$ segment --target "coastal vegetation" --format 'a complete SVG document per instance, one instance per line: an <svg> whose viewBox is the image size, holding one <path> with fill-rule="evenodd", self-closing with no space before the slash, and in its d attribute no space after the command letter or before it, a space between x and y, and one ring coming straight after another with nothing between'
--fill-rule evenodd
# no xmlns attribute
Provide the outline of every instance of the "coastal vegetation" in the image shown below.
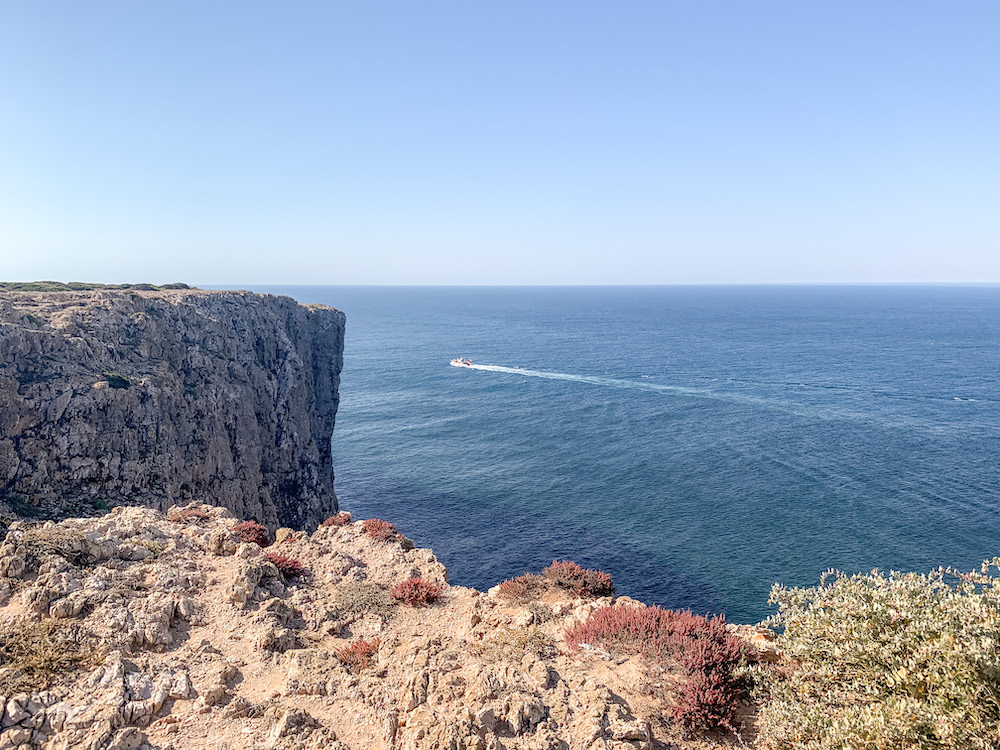
<svg viewBox="0 0 1000 750"><path fill-rule="evenodd" d="M393 598L404 603L412 605L429 604L436 601L442 590L441 586L431 581L426 580L418 576L412 576L389 590Z"/></svg>
<svg viewBox="0 0 1000 750"><path fill-rule="evenodd" d="M578 596L588 598L595 598L614 595L614 586L610 575L602 571L585 569L575 562L566 560L560 561L553 560L552 564L546 567L539 573L527 573L499 583L498 593L505 598L514 601L533 601L547 588L554 588L573 593Z"/></svg>
<svg viewBox="0 0 1000 750"><path fill-rule="evenodd" d="M881 750L912 748L964 748L982 750L1000 748L1000 578L997 574L1000 558L993 559L971 574L942 569L927 574L907 573L827 574L816 588L788 588L775 584L770 600L780 611L764 623L781 631L776 643L784 659L778 668L761 671L758 747L764 750L833 750L837 748L871 748Z"/></svg>
<svg viewBox="0 0 1000 750"><path fill-rule="evenodd" d="M636 607L605 606L592 612L587 619L572 626L565 632L565 640L570 649L601 648L618 657L642 656L645 662L650 689L664 697L664 709L684 727L695 730L735 729L741 699L744 695L745 668L747 663L744 642L727 628L724 617L706 617L687 612L641 605ZM680 690L670 688L679 674Z"/></svg>
<svg viewBox="0 0 1000 750"><path fill-rule="evenodd" d="M236 524L232 529L233 533L241 542L257 544L262 547L267 547L270 543L269 536L267 528L261 524L251 521L243 521Z"/></svg>
<svg viewBox="0 0 1000 750"><path fill-rule="evenodd" d="M826 574L814 588L774 587L770 597L778 612L759 626L731 625L722 617L651 606L614 593L610 575L565 560L505 582L485 593L447 584L446 572L429 550L418 550L387 521L341 523L346 513L312 533L277 534L281 547L271 546L267 526L236 519L220 508L194 503L162 513L140 508L119 508L101 519L16 524L0 547L0 688L17 737L87 736L98 727L58 724L70 701L113 713L118 696L94 698L89 675L150 669L142 681L160 680L176 701L167 711L189 716L217 705L225 722L225 700L256 717L267 705L251 706L227 668L205 657L216 653L284 686L268 700L286 701L284 711L303 711L298 695L322 695L332 702L317 717L365 744L369 724L348 727L338 718L348 711L361 715L372 706L389 706L412 745L444 725L456 727L462 741L451 746L472 750L496 734L511 748L537 747L542 737L584 747L595 735L615 750L645 742L690 750L708 745L753 747L757 750L996 750L1000 745L1000 557L971 572ZM140 715L137 701L129 721L154 735L163 728L149 720L166 704L152 704ZM192 680L205 701L193 703ZM125 648L133 660L118 663Z"/></svg>
<svg viewBox="0 0 1000 750"><path fill-rule="evenodd" d="M265 555L275 566L285 579L294 579L302 577L306 571L305 567L300 560L289 555L277 552L270 552Z"/></svg>

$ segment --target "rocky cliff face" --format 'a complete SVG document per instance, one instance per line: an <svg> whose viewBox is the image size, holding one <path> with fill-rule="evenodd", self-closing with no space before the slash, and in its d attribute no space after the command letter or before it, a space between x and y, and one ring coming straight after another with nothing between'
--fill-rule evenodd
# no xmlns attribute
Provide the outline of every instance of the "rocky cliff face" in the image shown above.
<svg viewBox="0 0 1000 750"><path fill-rule="evenodd" d="M336 510L330 444L338 402L345 315L332 308L299 304L288 298L248 293L193 290L99 290L70 292L0 292L0 501L16 510L51 518L86 514L113 504L142 504L163 510L176 503L199 499L226 507L239 517L256 519L271 526L311 527Z"/></svg>

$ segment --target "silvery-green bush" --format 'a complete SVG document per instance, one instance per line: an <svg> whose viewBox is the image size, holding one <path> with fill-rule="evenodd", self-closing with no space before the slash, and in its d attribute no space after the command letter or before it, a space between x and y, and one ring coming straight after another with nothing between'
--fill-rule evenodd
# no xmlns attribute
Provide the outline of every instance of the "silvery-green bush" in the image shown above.
<svg viewBox="0 0 1000 750"><path fill-rule="evenodd" d="M825 574L817 588L788 588L775 584L770 599L780 610L764 624L779 631L778 644L785 658L782 664L763 673L762 687L765 703L758 717L758 747L768 750L796 749L811 750L942 748L993 750L1000 748L1000 566L1000 558L995 558L971 575L943 569L924 575L912 573Z"/></svg>

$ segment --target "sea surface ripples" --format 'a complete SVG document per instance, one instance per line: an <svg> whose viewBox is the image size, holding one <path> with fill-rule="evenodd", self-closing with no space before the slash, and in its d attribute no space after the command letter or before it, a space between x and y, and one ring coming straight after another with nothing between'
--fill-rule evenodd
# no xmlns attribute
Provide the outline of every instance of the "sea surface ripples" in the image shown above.
<svg viewBox="0 0 1000 750"><path fill-rule="evenodd" d="M262 290L338 307L349 316L344 370L333 450L340 504L358 517L385 517L447 564L452 582L481 588L562 557L609 571L621 592L665 606L724 612L735 621L757 621L768 614L767 596L772 582L812 586L824 570L970 568L1000 552L1000 392L1000 287L782 287L488 288L270 287ZM448 367L452 357L470 357L473 368Z"/></svg>

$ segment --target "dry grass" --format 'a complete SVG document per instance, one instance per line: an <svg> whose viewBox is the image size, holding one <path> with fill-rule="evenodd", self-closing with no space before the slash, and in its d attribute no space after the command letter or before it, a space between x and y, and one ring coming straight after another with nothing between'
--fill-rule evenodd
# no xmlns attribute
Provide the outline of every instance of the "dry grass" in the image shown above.
<svg viewBox="0 0 1000 750"><path fill-rule="evenodd" d="M470 650L474 655L492 660L504 659L520 661L528 652L541 657L553 656L556 650L555 641L539 627L533 626L525 629L500 628L487 640L470 644Z"/></svg>
<svg viewBox="0 0 1000 750"><path fill-rule="evenodd" d="M0 664L7 669L0 671L0 694L10 695L15 693L45 690L61 675L91 669L105 657L96 638L79 623L48 619L40 622L21 620L5 625L0 631Z"/></svg>
<svg viewBox="0 0 1000 750"><path fill-rule="evenodd" d="M29 569L36 570L41 562L48 556L56 555L79 567L87 566L93 562L88 553L86 539L81 532L55 526L50 528L36 527L26 530L17 545L18 551L24 554Z"/></svg>
<svg viewBox="0 0 1000 750"><path fill-rule="evenodd" d="M397 604L391 597L386 587L380 585L357 582L347 582L338 587L334 596L334 604L341 613L358 617L362 617L369 614L378 616L387 621L394 615Z"/></svg>

